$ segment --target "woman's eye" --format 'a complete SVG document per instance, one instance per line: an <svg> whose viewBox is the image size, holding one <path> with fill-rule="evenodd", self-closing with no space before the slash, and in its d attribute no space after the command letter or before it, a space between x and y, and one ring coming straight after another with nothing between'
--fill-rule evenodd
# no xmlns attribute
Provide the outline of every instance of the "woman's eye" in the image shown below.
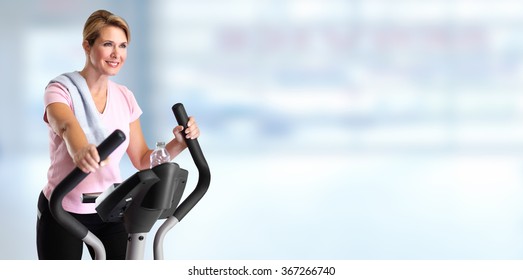
<svg viewBox="0 0 523 280"><path fill-rule="evenodd" d="M123 49L127 48L127 44L122 44L121 43L120 48L125 48Z"/></svg>
<svg viewBox="0 0 523 280"><path fill-rule="evenodd" d="M112 45L112 43L108 42L107 42L102 45L106 47L111 47Z"/></svg>

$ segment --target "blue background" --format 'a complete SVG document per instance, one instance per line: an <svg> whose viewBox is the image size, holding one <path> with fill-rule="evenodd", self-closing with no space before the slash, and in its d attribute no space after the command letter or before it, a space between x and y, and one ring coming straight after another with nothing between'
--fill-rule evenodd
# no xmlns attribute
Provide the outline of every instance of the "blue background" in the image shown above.
<svg viewBox="0 0 523 280"><path fill-rule="evenodd" d="M523 3L517 1L303 0L257 1L253 0L131 1L106 1L24 0L0 2L0 95L0 176L3 185L0 200L0 259L36 259L35 230L37 197L45 182L48 163L47 129L43 121L43 90L48 80L63 72L82 69L85 60L81 47L83 23L92 11L103 8L125 17L131 26L132 37L127 63L115 80L130 87L144 111L141 121L150 148L157 141L170 139L175 120L169 107L180 101L199 122L202 132L200 140L213 174L208 195L167 235L165 258L170 259L491 259L521 259L523 255L522 156L523 146L523 56L522 47ZM187 152L175 160L190 173L188 189L194 186L197 173ZM124 177L135 173L127 159L122 164Z"/></svg>

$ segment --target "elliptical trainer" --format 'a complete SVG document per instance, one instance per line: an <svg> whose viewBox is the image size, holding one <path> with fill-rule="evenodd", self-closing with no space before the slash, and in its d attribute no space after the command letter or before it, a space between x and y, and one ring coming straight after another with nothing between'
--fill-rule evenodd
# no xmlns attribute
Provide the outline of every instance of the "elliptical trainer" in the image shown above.
<svg viewBox="0 0 523 280"><path fill-rule="evenodd" d="M96 203L96 211L103 221L110 222L123 221L128 235L126 259L143 259L146 237L158 219L165 219L155 234L153 251L155 260L160 260L164 258L163 247L163 241L168 231L184 218L206 193L210 184L210 170L197 139L188 139L184 138L192 158L198 170L198 181L194 190L179 204L187 182L188 171L181 168L176 163L168 162L146 170L138 171L120 184L115 184L98 196L94 196L87 194L83 197L85 203ZM62 207L62 200L72 190L89 174L75 167L56 187L50 196L49 203L50 210L55 219L67 230L72 234L94 249L96 261L106 259L105 248L100 240ZM97 148L101 161L105 159L120 145L125 141L125 134L119 130L114 130ZM178 103L172 106L172 110L179 125L186 127L189 118L182 103Z"/></svg>

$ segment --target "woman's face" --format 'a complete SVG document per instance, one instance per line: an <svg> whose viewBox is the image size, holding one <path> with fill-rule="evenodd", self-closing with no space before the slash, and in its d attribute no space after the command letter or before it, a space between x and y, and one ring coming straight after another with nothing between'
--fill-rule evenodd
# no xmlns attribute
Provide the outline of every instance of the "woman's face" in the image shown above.
<svg viewBox="0 0 523 280"><path fill-rule="evenodd" d="M100 31L100 36L95 41L92 46L85 46L88 57L88 65L93 68L99 73L103 75L113 76L117 74L123 65L126 59L128 42L124 31L120 28L113 26L105 26Z"/></svg>

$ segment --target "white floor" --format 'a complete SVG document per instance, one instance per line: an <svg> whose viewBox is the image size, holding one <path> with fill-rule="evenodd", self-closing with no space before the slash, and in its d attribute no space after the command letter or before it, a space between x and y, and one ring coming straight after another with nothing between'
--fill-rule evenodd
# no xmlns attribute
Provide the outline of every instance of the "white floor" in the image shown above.
<svg viewBox="0 0 523 280"><path fill-rule="evenodd" d="M206 196L166 237L165 258L170 259L521 259L523 255L522 165L516 155L497 155L437 154L432 155L400 154L376 155L356 153L305 154L276 152L254 154L232 154L208 153L207 158L212 171L212 184ZM36 259L34 231L36 198L42 185L46 159L31 157L7 162L4 158L0 164L5 191L0 204L2 229L0 243L0 259ZM196 172L187 158L181 157L180 164L190 172L188 191L195 183ZM20 166L27 166L31 172L23 173ZM146 258L151 258L151 252L147 252ZM152 233L147 240L152 243Z"/></svg>

